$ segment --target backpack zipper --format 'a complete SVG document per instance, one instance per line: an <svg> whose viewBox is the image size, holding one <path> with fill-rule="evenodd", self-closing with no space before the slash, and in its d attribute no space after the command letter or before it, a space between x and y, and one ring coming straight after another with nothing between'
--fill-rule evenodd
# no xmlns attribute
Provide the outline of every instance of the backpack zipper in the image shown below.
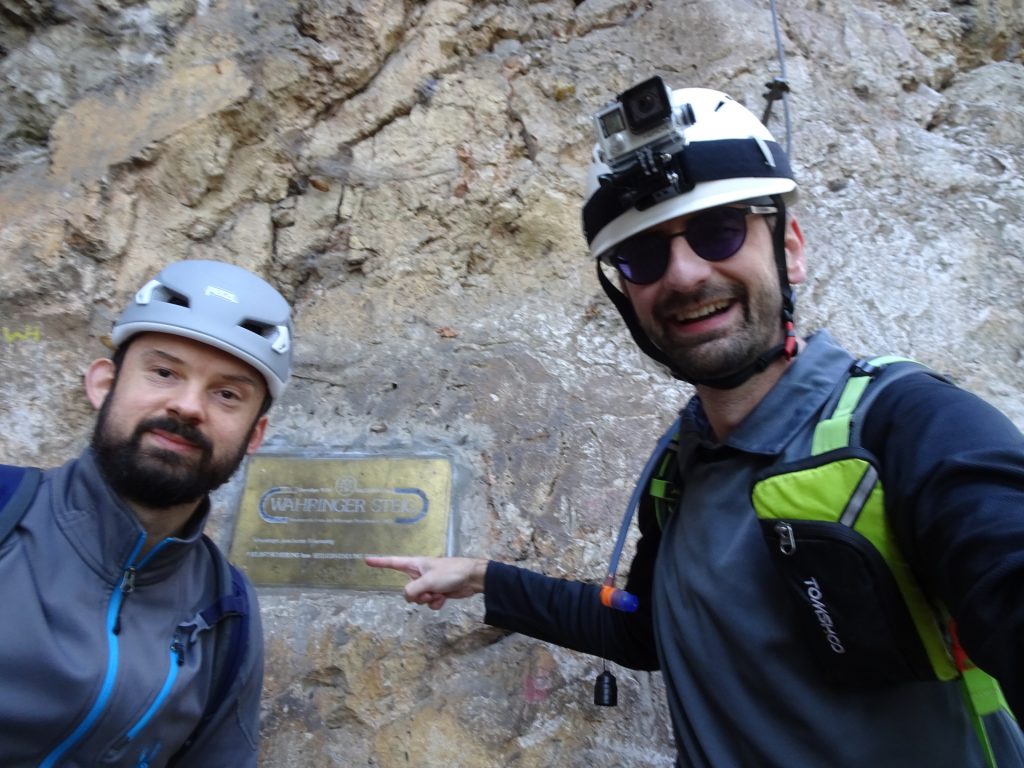
<svg viewBox="0 0 1024 768"><path fill-rule="evenodd" d="M796 549L796 544L795 535L792 526L788 523L784 521L779 521L775 524L774 529L779 539L779 551L784 555L788 556L793 554Z"/></svg>

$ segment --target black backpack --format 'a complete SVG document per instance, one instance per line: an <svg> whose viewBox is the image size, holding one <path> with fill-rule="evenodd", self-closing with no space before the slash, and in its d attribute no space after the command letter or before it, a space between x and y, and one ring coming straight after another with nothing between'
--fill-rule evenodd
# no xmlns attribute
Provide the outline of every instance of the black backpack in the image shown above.
<svg viewBox="0 0 1024 768"><path fill-rule="evenodd" d="M937 620L934 603L924 593L900 551L898 530L887 520L875 458L860 445L860 431L872 402L885 386L907 374L923 371L944 381L948 379L907 358L888 356L854 362L832 397L816 427L810 455L772 468L755 481L750 496L771 557L797 608L810 653L826 680L845 685L959 679L967 710L988 767L995 768L995 759L983 717L1010 709L996 680L971 663L961 648L948 614ZM680 499L677 457L685 447L678 444L679 420L666 433L663 454L652 458L656 470L649 485L659 529Z"/></svg>

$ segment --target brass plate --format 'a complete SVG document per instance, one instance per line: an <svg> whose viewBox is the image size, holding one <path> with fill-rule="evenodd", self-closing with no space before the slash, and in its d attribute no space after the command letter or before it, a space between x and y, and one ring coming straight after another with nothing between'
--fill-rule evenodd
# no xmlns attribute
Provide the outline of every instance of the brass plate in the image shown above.
<svg viewBox="0 0 1024 768"><path fill-rule="evenodd" d="M449 459L430 457L386 456L362 456L312 457L301 455L258 454L250 457L230 552L230 559L245 570L253 582L260 585L348 588L397 588L409 581L403 573L367 567L362 560L367 555L447 555L451 512L452 467Z"/></svg>

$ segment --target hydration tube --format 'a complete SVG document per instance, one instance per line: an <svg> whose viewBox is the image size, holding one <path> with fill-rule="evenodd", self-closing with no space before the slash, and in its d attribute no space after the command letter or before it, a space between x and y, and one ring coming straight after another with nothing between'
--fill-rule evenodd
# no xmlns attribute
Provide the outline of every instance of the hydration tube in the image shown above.
<svg viewBox="0 0 1024 768"><path fill-rule="evenodd" d="M646 492L655 468L668 446L678 433L681 417L678 417L660 439L643 469L627 505L615 546L612 553L607 574L600 591L600 602L607 607L626 612L635 612L639 603L637 596L614 586L619 562L635 513L642 495Z"/></svg>

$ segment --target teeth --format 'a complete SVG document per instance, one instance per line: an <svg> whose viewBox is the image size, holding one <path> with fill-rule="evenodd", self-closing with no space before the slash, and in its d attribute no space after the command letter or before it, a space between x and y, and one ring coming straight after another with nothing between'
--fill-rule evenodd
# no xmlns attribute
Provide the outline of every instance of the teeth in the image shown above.
<svg viewBox="0 0 1024 768"><path fill-rule="evenodd" d="M698 320L725 309L729 304L728 300L705 305L690 312L676 314L672 319L677 322L688 322Z"/></svg>

